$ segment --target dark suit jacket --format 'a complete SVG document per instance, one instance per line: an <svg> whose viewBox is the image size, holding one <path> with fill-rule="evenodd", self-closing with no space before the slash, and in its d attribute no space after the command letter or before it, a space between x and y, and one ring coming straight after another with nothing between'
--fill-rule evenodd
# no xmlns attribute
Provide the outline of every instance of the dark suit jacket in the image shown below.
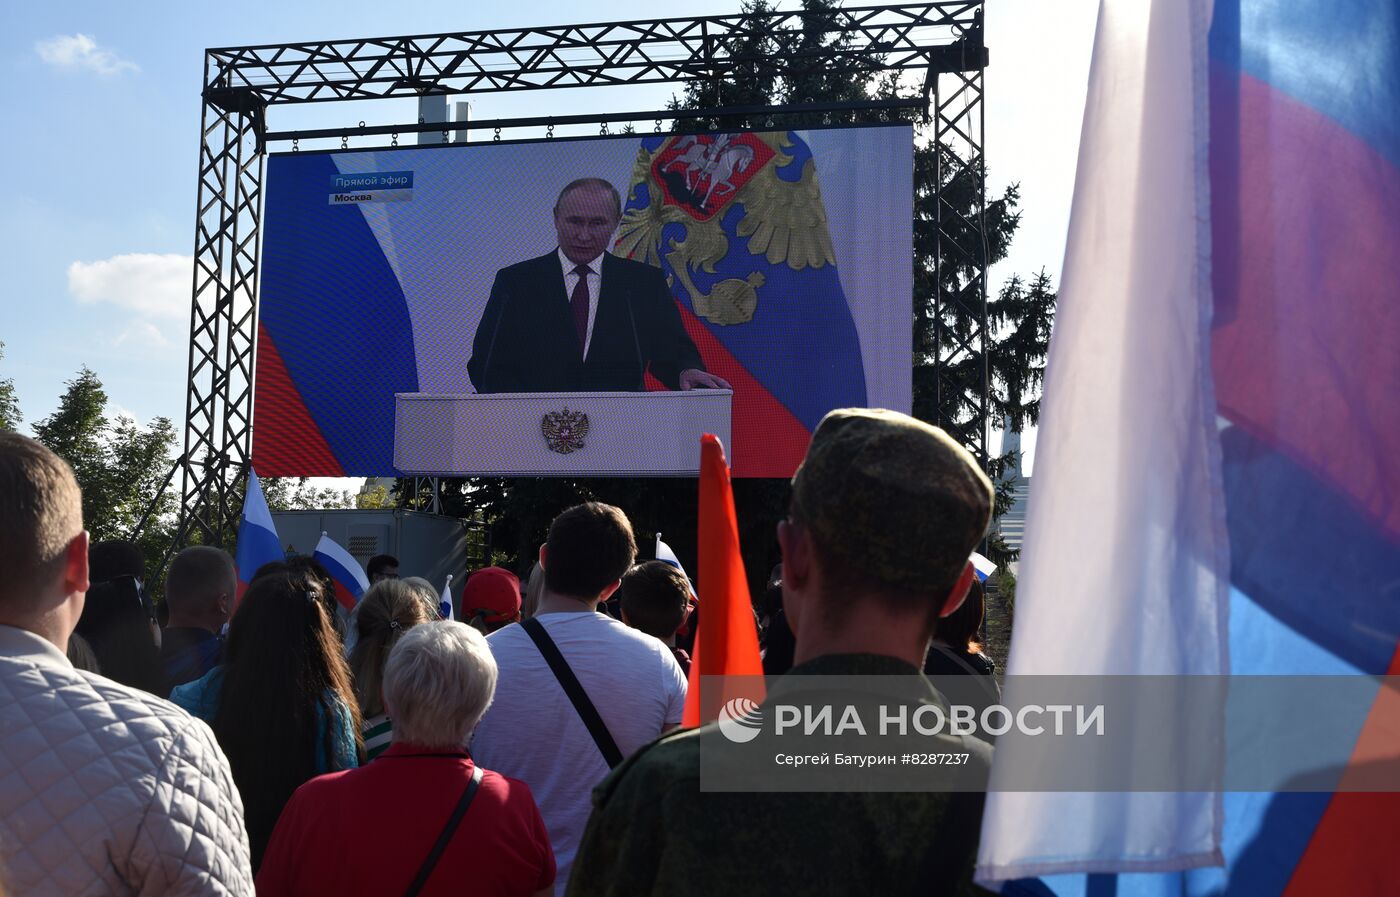
<svg viewBox="0 0 1400 897"><path fill-rule="evenodd" d="M661 269L605 254L602 263L601 288L588 357L584 361L574 325L557 250L499 270L475 337L468 371L476 392L643 391L646 369L670 389L677 389L681 370L703 368L698 351L686 332Z"/></svg>

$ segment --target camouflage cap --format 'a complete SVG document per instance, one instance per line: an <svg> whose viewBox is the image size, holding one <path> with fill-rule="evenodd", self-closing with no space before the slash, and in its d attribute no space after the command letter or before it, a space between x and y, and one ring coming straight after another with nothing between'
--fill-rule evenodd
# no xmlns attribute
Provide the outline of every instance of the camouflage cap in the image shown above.
<svg viewBox="0 0 1400 897"><path fill-rule="evenodd" d="M805 459L793 478L793 509L799 520L809 528L820 550L834 559L838 568L904 591L919 592L950 589L990 522L993 486L968 452L940 429L903 414L883 409L837 409L826 415L815 430Z"/></svg>

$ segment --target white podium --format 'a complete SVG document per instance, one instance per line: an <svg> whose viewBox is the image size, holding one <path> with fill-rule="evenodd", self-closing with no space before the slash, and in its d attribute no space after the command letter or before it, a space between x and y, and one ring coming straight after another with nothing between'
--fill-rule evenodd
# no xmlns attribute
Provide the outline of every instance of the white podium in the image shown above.
<svg viewBox="0 0 1400 897"><path fill-rule="evenodd" d="M714 433L729 447L732 397L731 390L693 390L689 391L644 392L447 394L399 393L395 395L394 465L403 474L422 476L450 475L539 476L690 476L699 472L701 434Z"/></svg>

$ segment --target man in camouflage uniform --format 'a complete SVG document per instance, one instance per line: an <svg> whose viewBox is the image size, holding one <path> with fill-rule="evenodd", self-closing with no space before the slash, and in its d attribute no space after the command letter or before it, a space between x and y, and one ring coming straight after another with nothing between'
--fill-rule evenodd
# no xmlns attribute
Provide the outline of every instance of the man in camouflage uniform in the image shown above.
<svg viewBox="0 0 1400 897"><path fill-rule="evenodd" d="M568 886L571 897L594 895L939 894L966 889L981 816L980 792L877 792L755 793L700 791L701 755L717 745L713 724L664 737L631 757L596 789L592 815ZM970 455L937 428L890 411L847 409L828 414L814 433L805 461L794 477L790 517L778 527L783 556L784 605L796 636L795 665L769 692L789 692L806 676L918 676L936 620L957 608L974 576L968 557L990 523L993 489ZM961 745L984 776L991 750L973 737L963 737ZM920 700L947 705L929 683L911 678ZM830 787L843 787L834 772Z"/></svg>

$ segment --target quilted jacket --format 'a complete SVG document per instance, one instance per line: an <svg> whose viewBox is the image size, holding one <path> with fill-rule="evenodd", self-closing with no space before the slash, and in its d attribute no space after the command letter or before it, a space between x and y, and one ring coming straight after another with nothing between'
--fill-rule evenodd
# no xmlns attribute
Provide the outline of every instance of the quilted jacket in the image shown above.
<svg viewBox="0 0 1400 897"><path fill-rule="evenodd" d="M73 668L61 651L42 637L16 628L0 625L0 878L6 893L28 895L252 895L253 885L242 807L225 758L208 727L165 700Z"/></svg>

